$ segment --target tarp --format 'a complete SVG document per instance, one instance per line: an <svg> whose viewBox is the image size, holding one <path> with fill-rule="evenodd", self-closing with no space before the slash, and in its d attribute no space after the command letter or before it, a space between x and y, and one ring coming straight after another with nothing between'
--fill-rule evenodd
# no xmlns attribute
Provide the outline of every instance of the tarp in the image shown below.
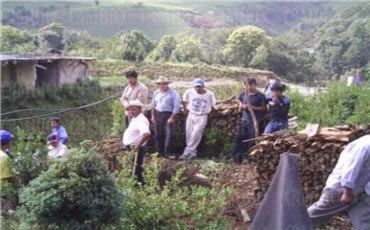
<svg viewBox="0 0 370 230"><path fill-rule="evenodd" d="M304 196L299 177L299 155L288 153L283 153L281 156L280 161L271 183L264 197L253 221L251 227L252 230L309 230L313 229L304 202Z"/></svg>

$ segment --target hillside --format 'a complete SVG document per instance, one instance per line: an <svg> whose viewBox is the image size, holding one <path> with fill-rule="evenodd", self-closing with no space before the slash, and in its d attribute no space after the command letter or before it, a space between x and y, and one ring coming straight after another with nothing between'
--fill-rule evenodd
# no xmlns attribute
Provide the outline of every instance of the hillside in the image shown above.
<svg viewBox="0 0 370 230"><path fill-rule="evenodd" d="M257 25L265 30L270 34L274 34L286 32L304 20L320 19L324 21L335 14L344 3L300 2L293 4L286 2L243 2L235 1L231 2L221 1L211 3L206 1L172 1L156 3L150 2L98 1L81 2L67 1L63 2L55 1L44 2L6 1L2 2L2 23L24 29L36 29L53 22L59 22L72 29L79 30L85 30L97 37L108 37L120 31L126 31L134 29L142 30L153 39L159 39L163 34L175 33L186 30L192 30L200 28L234 27L249 24Z"/></svg>

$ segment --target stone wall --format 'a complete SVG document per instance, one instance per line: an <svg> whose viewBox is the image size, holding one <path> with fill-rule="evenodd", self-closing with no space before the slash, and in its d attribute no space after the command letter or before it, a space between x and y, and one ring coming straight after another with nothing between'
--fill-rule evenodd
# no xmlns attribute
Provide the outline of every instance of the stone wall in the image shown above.
<svg viewBox="0 0 370 230"><path fill-rule="evenodd" d="M59 84L60 86L64 84L73 84L77 82L79 80L84 81L88 79L88 75L89 75L88 71L89 67L87 63L81 61L61 60L59 62L59 69L60 79Z"/></svg>

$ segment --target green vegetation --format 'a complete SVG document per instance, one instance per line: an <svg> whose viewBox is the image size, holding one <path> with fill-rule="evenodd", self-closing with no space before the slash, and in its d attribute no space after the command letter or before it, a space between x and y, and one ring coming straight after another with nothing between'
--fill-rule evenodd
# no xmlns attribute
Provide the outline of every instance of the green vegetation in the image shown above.
<svg viewBox="0 0 370 230"><path fill-rule="evenodd" d="M300 127L304 127L306 123L319 123L323 126L331 126L345 124L362 124L370 122L370 88L362 87L348 87L342 84L334 83L329 85L327 92L320 92L311 97L304 96L296 92L287 92L292 102L291 113L297 116L299 121Z"/></svg>
<svg viewBox="0 0 370 230"><path fill-rule="evenodd" d="M219 188L216 183L210 188L198 186L191 186L189 187L182 185L184 168L179 168L174 176L161 187L158 179L161 171L164 170L164 160L153 156L149 164L145 165L145 184L138 187L131 175L132 160L133 156L130 154L123 157L121 161L123 168L119 175L119 184L125 195L125 201L123 204L124 214L119 225L125 229L228 229L227 222L220 213L220 209L224 207L227 199L231 194L231 190L227 188Z"/></svg>
<svg viewBox="0 0 370 230"><path fill-rule="evenodd" d="M99 229L104 224L111 224L118 220L121 214L121 208L118 204L122 202L121 195L116 187L114 178L109 173L107 167L102 160L97 154L91 151L74 149L70 151L65 159L59 160L50 165L49 169L44 172L20 192L20 199L21 207L17 211L21 221L23 228L37 226L40 228L51 227L54 229Z"/></svg>
<svg viewBox="0 0 370 230"><path fill-rule="evenodd" d="M28 133L36 135L42 133L45 138L50 129L49 118L55 116L59 116L63 124L67 130L70 137L70 144L77 144L84 140L95 140L100 139L110 134L112 119L110 115L112 101L107 102L87 108L54 115L55 109L61 109L72 108L84 105L101 100L118 92L109 88L103 88L95 81L81 83L71 86L64 86L59 89L44 87L38 89L33 92L29 92L15 84L7 89L1 91L2 112L8 112L21 109L35 109L32 111L25 111L2 116L2 127L15 133L17 127L23 129ZM35 119L31 119L20 121L5 122L6 119L18 118L49 114L51 115ZM36 109L50 109L40 111Z"/></svg>

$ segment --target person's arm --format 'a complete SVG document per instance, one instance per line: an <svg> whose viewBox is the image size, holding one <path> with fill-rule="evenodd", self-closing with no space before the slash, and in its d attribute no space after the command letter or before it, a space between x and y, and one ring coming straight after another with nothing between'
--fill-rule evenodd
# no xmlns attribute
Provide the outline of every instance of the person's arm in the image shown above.
<svg viewBox="0 0 370 230"><path fill-rule="evenodd" d="M180 97L179 95L175 90L172 96L174 97L173 99L174 107L171 115L169 119L168 118L168 123L174 123L175 121L176 114L179 113L180 109Z"/></svg>
<svg viewBox="0 0 370 230"><path fill-rule="evenodd" d="M361 170L364 166L364 162L366 162L369 157L369 154L367 154L368 149L364 147L360 146L355 146L349 151L354 155L354 159L351 161L346 162L346 164L342 173L341 178L341 184L343 192L341 199L341 202L348 204L352 203L354 197L353 190L355 187L355 183L357 179L359 176Z"/></svg>
<svg viewBox="0 0 370 230"><path fill-rule="evenodd" d="M155 121L155 113L156 101L155 103L156 91L153 95L153 97L151 103L151 120L153 124Z"/></svg>
<svg viewBox="0 0 370 230"><path fill-rule="evenodd" d="M68 140L68 138L69 140L68 135L64 127L61 127L59 131L58 135L62 144L65 144Z"/></svg>
<svg viewBox="0 0 370 230"><path fill-rule="evenodd" d="M183 95L183 99L182 103L184 112L188 111L188 108L187 108L189 100L189 92L187 89Z"/></svg>
<svg viewBox="0 0 370 230"><path fill-rule="evenodd" d="M150 133L148 132L146 133L145 133L142 135L140 140L137 145L134 146L134 149L137 150L138 150L138 148L144 144L144 143L148 141L150 137Z"/></svg>
<svg viewBox="0 0 370 230"><path fill-rule="evenodd" d="M127 92L127 88L126 86L123 92L121 97L120 98L121 103L123 107L127 107L128 103L127 96L126 97Z"/></svg>
<svg viewBox="0 0 370 230"><path fill-rule="evenodd" d="M147 104L148 96L148 88L146 86L142 86L139 91L138 94L138 100L142 102L143 104Z"/></svg>

